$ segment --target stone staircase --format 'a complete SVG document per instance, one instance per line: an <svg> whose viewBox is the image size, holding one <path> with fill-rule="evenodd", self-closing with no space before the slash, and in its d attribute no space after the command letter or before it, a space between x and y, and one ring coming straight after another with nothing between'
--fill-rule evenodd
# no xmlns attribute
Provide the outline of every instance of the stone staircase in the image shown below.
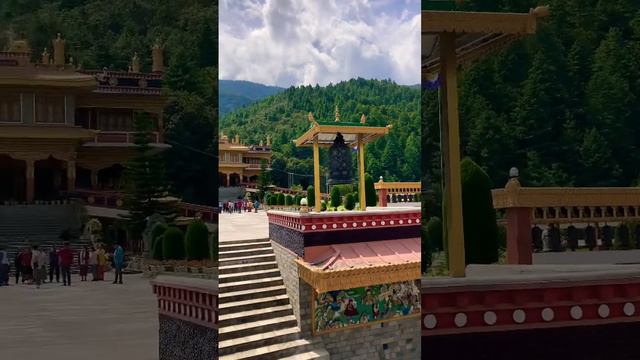
<svg viewBox="0 0 640 360"><path fill-rule="evenodd" d="M42 248L47 249L55 245L61 246L62 240L58 237L66 229L78 230L81 226L79 217L77 204L49 204L45 205L0 205L0 244L5 247L12 262L15 253L21 249L34 245L38 245ZM76 240L70 245L76 253L85 245L89 245L89 240ZM11 271L15 270L12 263Z"/></svg>
<svg viewBox="0 0 640 360"><path fill-rule="evenodd" d="M220 241L219 250L219 352L221 360L254 359L329 359L329 355L320 343L302 337L279 270L273 250L268 239L248 240Z"/></svg>

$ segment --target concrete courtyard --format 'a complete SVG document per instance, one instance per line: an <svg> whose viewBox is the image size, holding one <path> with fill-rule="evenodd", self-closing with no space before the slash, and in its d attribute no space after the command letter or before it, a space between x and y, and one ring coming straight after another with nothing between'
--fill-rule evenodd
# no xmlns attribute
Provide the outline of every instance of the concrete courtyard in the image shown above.
<svg viewBox="0 0 640 360"><path fill-rule="evenodd" d="M78 275L72 275L72 287L66 287L56 283L43 285L39 290L32 285L13 285L14 278L10 287L0 287L0 359L96 360L119 359L158 360L158 320L156 300L148 279L138 275L124 275L124 285L112 285L113 273L107 273L105 282L80 282Z"/></svg>

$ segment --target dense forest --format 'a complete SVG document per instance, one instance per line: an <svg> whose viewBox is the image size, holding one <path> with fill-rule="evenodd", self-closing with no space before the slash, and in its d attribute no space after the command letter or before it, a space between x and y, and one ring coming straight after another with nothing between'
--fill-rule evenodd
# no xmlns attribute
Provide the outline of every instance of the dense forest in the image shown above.
<svg viewBox="0 0 640 360"><path fill-rule="evenodd" d="M0 47L5 47L10 39L23 36L28 40L36 59L45 46L51 53L51 41L59 32L66 39L69 56L74 58L74 63L86 69L99 69L126 70L135 51L139 54L143 71L151 71L151 48L157 39L164 45L166 70L164 83L170 103L165 110L166 139L173 147L164 153L169 180L173 185L173 191L187 201L208 204L217 204L217 190L214 185L217 180L217 72L218 51L217 30L217 2L205 0L1 0L0 5Z"/></svg>
<svg viewBox="0 0 640 360"><path fill-rule="evenodd" d="M325 87L315 86L305 86L293 87L245 108L241 108L221 118L220 129L230 136L239 134L246 144L256 144L270 135L273 140L273 149L272 176L275 183L284 186L288 184L288 171L299 175L294 177L294 184L308 185L312 180L310 176L313 172L312 151L308 148L296 148L292 142L309 128L308 113L312 111L317 120L330 121L335 120L335 106L339 107L342 121L359 122L361 115L366 114L368 124L375 126L393 125L390 134L368 145L365 150L367 171L376 179L381 175L388 181L417 181L420 177L420 145L420 89L399 85L387 80L366 80L360 78L329 85ZM326 152L321 153L321 162L323 166L327 164ZM353 161L354 166L358 163Z"/></svg>
<svg viewBox="0 0 640 360"><path fill-rule="evenodd" d="M222 117L227 114L240 107L246 106L262 99L266 97L280 92L284 90L283 88L255 83L247 81L229 80L219 80L219 116Z"/></svg>
<svg viewBox="0 0 640 360"><path fill-rule="evenodd" d="M640 3L636 0L547 0L539 3L550 5L551 16L539 26L537 34L516 43L508 49L485 59L464 70L460 79L460 105L462 151L489 173L494 187L502 187L507 182L509 169L514 166L520 170L521 184L528 186L636 186L640 178L640 46ZM436 192L440 185L440 153L437 91L425 91L423 95L423 165L426 171L423 178ZM520 0L485 1L477 0L464 3L465 10L526 12L536 5L536 1Z"/></svg>

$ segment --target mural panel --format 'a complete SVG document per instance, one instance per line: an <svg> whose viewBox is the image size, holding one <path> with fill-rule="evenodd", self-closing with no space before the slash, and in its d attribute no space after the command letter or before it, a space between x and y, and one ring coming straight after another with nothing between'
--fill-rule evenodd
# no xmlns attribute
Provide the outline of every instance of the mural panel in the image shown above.
<svg viewBox="0 0 640 360"><path fill-rule="evenodd" d="M410 316L420 314L420 299L419 280L341 290L318 293L313 302L314 324L314 333L321 333L337 329Z"/></svg>

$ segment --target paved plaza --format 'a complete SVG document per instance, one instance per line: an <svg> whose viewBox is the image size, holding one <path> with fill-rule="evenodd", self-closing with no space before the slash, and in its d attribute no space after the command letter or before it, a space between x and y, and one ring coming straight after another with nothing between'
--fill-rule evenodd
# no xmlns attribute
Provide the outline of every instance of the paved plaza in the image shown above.
<svg viewBox="0 0 640 360"><path fill-rule="evenodd" d="M250 213L246 212L240 213L231 213L233 214L223 213L219 214L219 236L220 242L239 240L266 239L269 237L269 226L266 211L260 211L257 213Z"/></svg>
<svg viewBox="0 0 640 360"><path fill-rule="evenodd" d="M138 274L124 276L124 285L112 285L113 273L107 273L105 282L80 282L77 275L73 275L71 288L56 283L43 285L39 290L32 285L24 285L0 287L0 359L96 360L119 359L158 360L158 320L156 300L148 279Z"/></svg>

